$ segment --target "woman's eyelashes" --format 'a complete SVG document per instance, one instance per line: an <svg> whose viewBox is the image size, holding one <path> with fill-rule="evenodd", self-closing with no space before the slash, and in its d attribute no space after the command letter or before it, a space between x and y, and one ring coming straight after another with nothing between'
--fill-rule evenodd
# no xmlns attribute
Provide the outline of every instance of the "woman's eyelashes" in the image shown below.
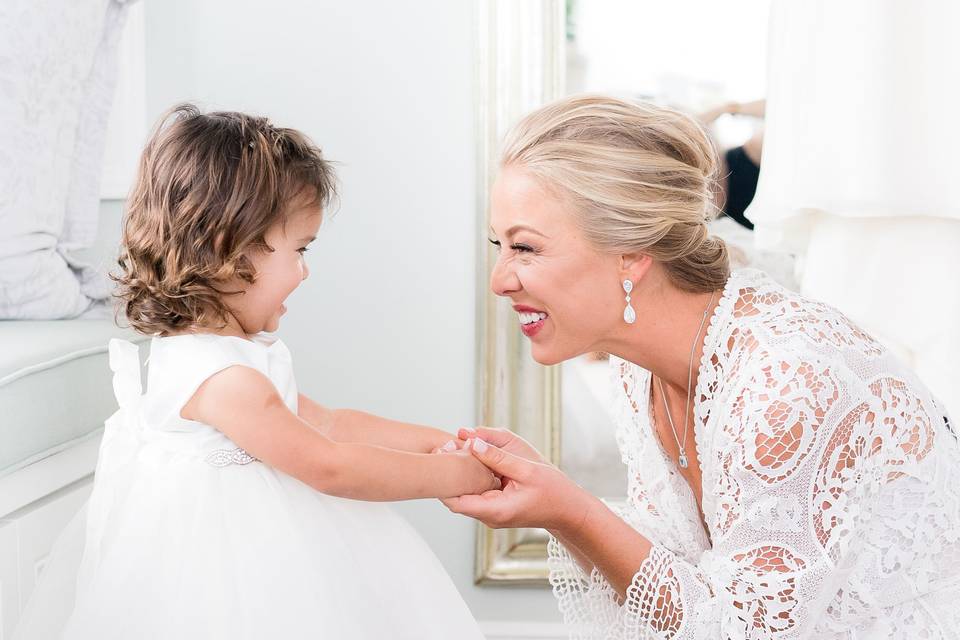
<svg viewBox="0 0 960 640"><path fill-rule="evenodd" d="M536 249L528 245L521 243L514 243L510 245L511 249L520 253L535 253ZM498 253L501 249L501 245L500 241L493 239L488 239L491 244L495 246Z"/></svg>
<svg viewBox="0 0 960 640"><path fill-rule="evenodd" d="M308 251L310 249L307 247L302 247L298 249L297 248L297 252L302 255Z"/></svg>

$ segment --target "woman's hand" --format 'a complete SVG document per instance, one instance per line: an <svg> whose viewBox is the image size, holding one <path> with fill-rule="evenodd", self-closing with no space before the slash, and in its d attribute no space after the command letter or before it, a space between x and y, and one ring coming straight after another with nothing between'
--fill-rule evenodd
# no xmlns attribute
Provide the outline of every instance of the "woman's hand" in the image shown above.
<svg viewBox="0 0 960 640"><path fill-rule="evenodd" d="M458 437L461 442L478 438L485 442L512 454L533 462L546 463L544 457L530 444L510 429L479 427L473 429L465 428L458 429Z"/></svg>
<svg viewBox="0 0 960 640"><path fill-rule="evenodd" d="M479 495L466 495L442 500L452 512L476 518L492 528L522 527L540 527L560 532L581 527L590 512L599 501L573 482L557 468L544 462L529 459L491 444L479 438L469 440L469 451L498 477L502 478L503 488L487 491ZM542 458L532 447L517 436L509 436L497 430L485 430L500 432L500 438L516 450Z"/></svg>
<svg viewBox="0 0 960 640"><path fill-rule="evenodd" d="M483 427L473 428L460 428L457 433L457 438L433 449L432 452L437 453L449 452L464 449L467 441L478 438L508 452L531 461L545 463L546 461L536 448L514 432L508 429Z"/></svg>
<svg viewBox="0 0 960 640"><path fill-rule="evenodd" d="M462 428L458 430L457 439L446 442L443 446L433 449L431 453L448 453L465 449L469 441L478 438L503 450L530 461L541 463L547 463L537 449L511 430L500 428L477 427L475 428Z"/></svg>

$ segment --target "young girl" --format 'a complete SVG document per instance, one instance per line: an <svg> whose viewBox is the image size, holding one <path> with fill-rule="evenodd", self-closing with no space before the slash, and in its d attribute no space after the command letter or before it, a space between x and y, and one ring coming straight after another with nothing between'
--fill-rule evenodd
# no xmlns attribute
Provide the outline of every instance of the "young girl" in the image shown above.
<svg viewBox="0 0 960 640"><path fill-rule="evenodd" d="M498 480L466 450L431 456L436 448L458 449L451 435L442 431L390 421L359 412L326 409L297 392L289 350L269 333L277 330L287 296L309 275L303 254L318 231L323 209L334 194L334 173L317 148L298 131L273 127L267 120L236 113L202 114L190 105L174 108L144 150L138 181L128 203L117 280L129 323L139 332L151 336L147 392L141 393L138 349L128 341L110 341L110 360L120 410L107 421L90 502L61 540L19 630L18 638L141 639L478 639L482 637L465 604L430 550L405 521L379 502L478 493L500 486Z"/></svg>

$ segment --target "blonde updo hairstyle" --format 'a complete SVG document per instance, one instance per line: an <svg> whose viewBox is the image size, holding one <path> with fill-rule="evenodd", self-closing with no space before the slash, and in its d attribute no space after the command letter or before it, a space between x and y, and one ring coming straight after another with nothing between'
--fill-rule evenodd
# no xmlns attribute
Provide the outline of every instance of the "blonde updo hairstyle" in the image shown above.
<svg viewBox="0 0 960 640"><path fill-rule="evenodd" d="M647 103L636 103L605 96L585 95L565 98L536 110L517 124L507 136L501 159L501 167L521 167L573 204L578 224L589 241L601 251L613 254L645 253L663 266L672 284L685 291L699 293L722 289L730 273L729 260L725 241L709 234L707 223L716 215L713 203L714 178L718 168L717 155L706 133L695 120L677 111Z"/></svg>

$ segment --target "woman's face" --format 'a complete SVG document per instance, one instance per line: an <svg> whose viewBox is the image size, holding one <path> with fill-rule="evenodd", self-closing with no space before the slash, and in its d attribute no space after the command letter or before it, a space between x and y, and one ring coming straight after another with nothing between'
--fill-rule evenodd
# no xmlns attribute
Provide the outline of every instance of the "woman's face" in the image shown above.
<svg viewBox="0 0 960 640"><path fill-rule="evenodd" d="M498 246L499 255L491 276L491 288L495 294L510 298L519 317L522 332L531 340L533 357L542 364L554 364L587 352L603 350L603 341L621 328L625 301L620 279L621 256L602 254L590 245L574 221L571 205L544 188L538 180L521 167L504 167L493 187L491 197L491 242Z"/></svg>

